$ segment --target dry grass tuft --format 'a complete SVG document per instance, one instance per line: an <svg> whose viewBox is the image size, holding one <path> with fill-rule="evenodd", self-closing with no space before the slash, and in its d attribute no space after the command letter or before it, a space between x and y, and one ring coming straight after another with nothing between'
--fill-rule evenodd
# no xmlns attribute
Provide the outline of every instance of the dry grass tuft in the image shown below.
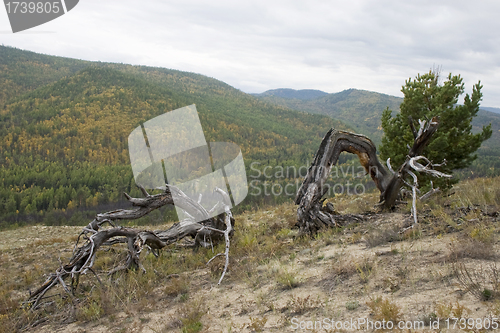
<svg viewBox="0 0 500 333"><path fill-rule="evenodd" d="M456 262L460 260L465 258L476 259L481 259L490 260L495 258L496 254L493 247L491 243L486 243L479 241L475 239L468 238L464 238L459 241L454 241L448 246L449 252L446 258L448 262Z"/></svg>
<svg viewBox="0 0 500 333"><path fill-rule="evenodd" d="M201 320L208 311L208 307L204 298L199 298L197 299L193 299L185 303L176 311L177 319L176 319L179 324L182 333L195 333L200 332L203 328L207 329L209 328L204 326Z"/></svg>
<svg viewBox="0 0 500 333"><path fill-rule="evenodd" d="M500 269L498 268L496 263L492 263L486 267L482 265L475 269L473 268L469 268L463 263L458 263L453 265L454 274L455 274L464 291L470 293L480 300L487 301L500 298Z"/></svg>
<svg viewBox="0 0 500 333"><path fill-rule="evenodd" d="M256 317L250 317L250 323L248 327L253 331L251 332L263 332L264 330L265 324L266 324L268 320L267 317L264 316L260 318Z"/></svg>
<svg viewBox="0 0 500 333"><path fill-rule="evenodd" d="M48 246L46 245L56 246L61 243L65 243L69 240L58 237L56 237L52 238L42 239L34 241L32 245L35 247L42 246Z"/></svg>
<svg viewBox="0 0 500 333"><path fill-rule="evenodd" d="M400 241L402 238L399 232L402 228L398 225L390 225L384 227L372 230L364 236L364 242L368 248L370 248L385 244L391 242Z"/></svg>
<svg viewBox="0 0 500 333"><path fill-rule="evenodd" d="M374 320L379 321L387 321L385 322L391 321L394 327L397 327L397 323L401 320L402 316L402 312L400 308L396 303L392 302L388 299L384 299L383 297L378 297L374 298L371 298L366 304L370 309L372 313Z"/></svg>
<svg viewBox="0 0 500 333"><path fill-rule="evenodd" d="M314 310L322 306L322 302L318 299L312 299L310 294L308 296L303 298L299 297L292 297L290 301L287 304L284 310L288 310L290 313L290 315L302 315L306 313Z"/></svg>
<svg viewBox="0 0 500 333"><path fill-rule="evenodd" d="M284 290L294 289L295 288L299 286L301 282L296 273L291 270L284 268L280 268L276 273L275 277L279 287Z"/></svg>
<svg viewBox="0 0 500 333"><path fill-rule="evenodd" d="M333 277L338 277L343 280L347 279L353 275L357 272L357 267L355 258L349 255L339 254L331 264L331 270Z"/></svg>
<svg viewBox="0 0 500 333"><path fill-rule="evenodd" d="M180 295L183 295L188 294L190 286L190 281L184 276L178 276L176 277L172 277L167 283L164 289L164 294L171 297L176 297Z"/></svg>
<svg viewBox="0 0 500 333"><path fill-rule="evenodd" d="M439 302L435 304L435 313L436 317L442 320L446 320L448 318L466 318L469 313L471 312L468 308L456 301L455 303L449 302L447 303L443 302Z"/></svg>

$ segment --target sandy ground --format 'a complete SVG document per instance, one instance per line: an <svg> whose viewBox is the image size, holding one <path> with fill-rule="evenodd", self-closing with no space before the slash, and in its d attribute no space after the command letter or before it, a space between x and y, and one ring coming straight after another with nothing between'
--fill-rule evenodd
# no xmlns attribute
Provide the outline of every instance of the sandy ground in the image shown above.
<svg viewBox="0 0 500 333"><path fill-rule="evenodd" d="M326 332L375 331L365 326L347 326L330 329L331 322L363 323L363 319L375 321L373 310L367 305L378 297L388 300L399 308L400 319L406 327L417 322L425 322L425 327L404 331L411 332L459 331L458 327L447 329L454 321L440 318L441 329L431 328L427 318L436 313L453 317L460 307L464 318L472 318L483 323L486 319L495 317L495 303L491 301L485 302L466 292L454 275L453 265L447 260L451 244L456 243L456 235L450 234L431 236L386 243L369 248L363 240L372 227L381 228L399 223L409 217L396 213L376 215L370 222L370 228L363 227L353 231L311 241L308 246L291 250L290 258L275 258L255 269L262 281L238 281L231 278L231 272L221 285L217 286L208 268L186 273L197 291L190 301L203 300L207 313L200 319L203 326L202 332ZM175 299L164 299L145 311L122 311L92 322L54 323L36 326L31 332L179 332L179 311L188 303ZM79 233L81 227L52 227L36 226L0 232L1 262L12 260L15 253L39 247L46 250L49 245L56 252L69 254L72 239ZM298 282L296 287L284 290L273 277L273 273L284 269L292 273ZM471 268L487 267L496 261L464 258L463 262ZM338 268L345 265L347 274Z"/></svg>

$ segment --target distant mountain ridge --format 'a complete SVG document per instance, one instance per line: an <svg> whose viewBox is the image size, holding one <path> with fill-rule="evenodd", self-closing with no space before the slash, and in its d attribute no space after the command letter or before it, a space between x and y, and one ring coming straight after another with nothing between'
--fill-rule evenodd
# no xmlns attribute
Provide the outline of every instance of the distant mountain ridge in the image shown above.
<svg viewBox="0 0 500 333"><path fill-rule="evenodd" d="M325 92L318 90L310 89L306 89L298 90L287 88L281 88L277 89L269 90L259 94L251 94L257 97L273 96L277 97L293 99L306 100L315 99L329 94Z"/></svg>
<svg viewBox="0 0 500 333"><path fill-rule="evenodd" d="M262 93L257 97L263 100L297 110L317 114L321 114L326 115L344 122L358 132L367 135L378 144L381 140L382 135L380 119L383 110L388 107L395 111L399 111L399 106L403 99L398 97L363 90L353 89L349 89L336 93L328 94L308 100L303 100L296 98L293 94L289 94L289 98L280 97L283 94L275 94L273 90Z"/></svg>
<svg viewBox="0 0 500 333"><path fill-rule="evenodd" d="M481 107L481 109L487 111L500 114L500 108L494 107Z"/></svg>

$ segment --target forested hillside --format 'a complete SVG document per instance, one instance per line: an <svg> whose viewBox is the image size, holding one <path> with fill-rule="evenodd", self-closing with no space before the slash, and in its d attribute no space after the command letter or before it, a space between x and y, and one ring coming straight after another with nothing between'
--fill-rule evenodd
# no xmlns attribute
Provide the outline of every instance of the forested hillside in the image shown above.
<svg viewBox="0 0 500 333"><path fill-rule="evenodd" d="M0 203L2 223L26 223L26 217L36 220L47 219L47 212L63 213L60 223L67 223L67 211L93 209L92 213L120 200L124 191L140 196L135 188L128 157L127 140L129 133L141 123L165 112L191 104L196 104L207 141L227 141L236 143L241 147L246 165L257 162L253 169L268 166L301 166L311 159L322 137L330 127L347 128L343 124L330 118L293 111L261 101L221 82L201 75L159 68L88 62L41 55L6 47L0 47L0 90L2 98L0 106ZM247 205L258 198L248 197Z"/></svg>
<svg viewBox="0 0 500 333"><path fill-rule="evenodd" d="M341 120L347 124L357 132L367 135L378 144L381 140L382 134L380 121L383 110L388 107L395 111L399 111L399 105L402 101L402 98L387 95L368 91L354 89L350 89L338 93L328 94L324 96L306 100L295 98L285 98L280 95L273 94L275 90L258 95L259 98L265 101L288 107L295 110L299 110L310 113L327 115L333 118Z"/></svg>
<svg viewBox="0 0 500 333"><path fill-rule="evenodd" d="M0 46L0 105L2 105L10 98L21 95L21 94L47 84L52 83L66 76L71 75L89 65L91 62L79 61L62 57L48 56L31 52L3 46Z"/></svg>

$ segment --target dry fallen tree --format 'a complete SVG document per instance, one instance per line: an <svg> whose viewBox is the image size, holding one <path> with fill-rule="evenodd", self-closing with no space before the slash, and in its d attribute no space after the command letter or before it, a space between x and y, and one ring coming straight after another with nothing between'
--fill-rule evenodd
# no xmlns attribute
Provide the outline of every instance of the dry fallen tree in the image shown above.
<svg viewBox="0 0 500 333"><path fill-rule="evenodd" d="M334 211L331 204L323 205L324 199L322 199L329 189L325 184L332 168L336 164L341 153L348 152L357 155L363 167L373 180L380 193L380 201L378 205L384 209L391 209L398 203L401 197L401 189L405 184L412 189L413 203L412 213L415 223L417 223L416 206L416 198L418 190L417 175L413 172L427 173L437 177L452 177L432 169L439 164L433 164L421 154L438 127L438 118L434 117L431 121L419 121L420 126L418 133L413 126L412 118L409 119L414 137L414 144L409 150L406 160L395 172L391 167L389 159L387 163L387 170L378 160L374 143L364 135L330 129L323 139L296 197L295 202L299 206L297 212L298 221L297 225L302 233L313 234L323 227L332 227L337 226L334 216ZM439 191L439 189L432 189L422 197L422 200ZM413 185L407 182L408 177L413 177ZM418 162L424 161L425 165Z"/></svg>
<svg viewBox="0 0 500 333"><path fill-rule="evenodd" d="M217 254L214 258L221 255L226 257L224 269L219 281L220 284L228 268L230 239L233 233L234 220L230 210L230 199L227 193L217 187L215 191L220 194L222 200L209 212L199 203L186 196L181 190L174 186L168 185L160 194L150 195L143 187L139 186L145 198L133 198L125 193L126 198L136 208L128 210L117 210L97 215L94 220L84 227L77 240L74 248L72 257L66 265L62 265L53 273L47 279L37 290L31 293L29 299L24 303L28 308L35 309L39 307L47 292L59 284L69 294L73 295L78 285L80 275L85 274L89 271L93 273L100 282L99 278L92 268L98 251L102 246L111 246L121 243L127 244L128 254L124 264L111 270L108 274L111 275L121 270L138 269L145 270L140 261L140 253L145 248L157 256L159 250L188 236L194 238L193 247L207 247L224 240L226 245L225 252ZM167 230L159 230L153 231L117 226L116 221L138 219L154 210L169 204L174 204L174 198L176 206L184 211L188 217L176 223ZM210 217L210 213L219 205L223 205L225 212L215 217ZM84 240L82 245L80 239Z"/></svg>

